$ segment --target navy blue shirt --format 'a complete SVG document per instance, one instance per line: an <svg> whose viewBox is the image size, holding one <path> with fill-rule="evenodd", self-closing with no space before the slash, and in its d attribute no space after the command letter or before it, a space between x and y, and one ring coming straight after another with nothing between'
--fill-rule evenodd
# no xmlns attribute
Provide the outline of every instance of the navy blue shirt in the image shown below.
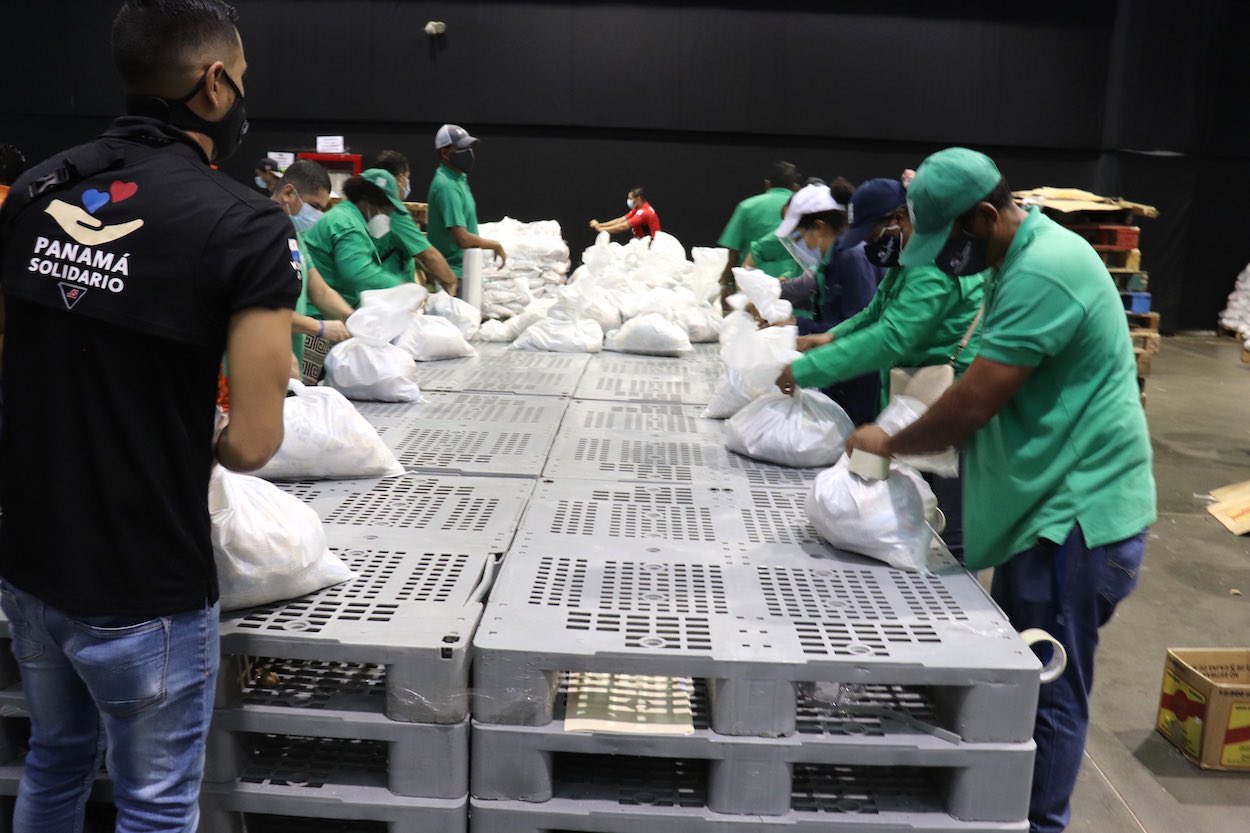
<svg viewBox="0 0 1250 833"><path fill-rule="evenodd" d="M863 243L846 247L840 237L835 243L817 272L815 313L812 319L799 318L797 324L801 335L824 333L863 310L870 302L883 278L885 270L870 263L863 252Z"/></svg>

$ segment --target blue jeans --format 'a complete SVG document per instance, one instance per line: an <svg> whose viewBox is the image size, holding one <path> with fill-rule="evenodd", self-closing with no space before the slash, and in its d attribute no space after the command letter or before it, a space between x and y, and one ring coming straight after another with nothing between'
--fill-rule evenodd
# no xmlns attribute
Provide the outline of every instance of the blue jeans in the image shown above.
<svg viewBox="0 0 1250 833"><path fill-rule="evenodd" d="M87 800L104 754L114 786L118 833L192 833L198 827L198 800L218 665L218 606L141 622L104 616L73 617L6 583L0 587L0 604L11 623L13 652L18 662L32 731L13 821L13 833L77 833L82 830Z"/></svg>
<svg viewBox="0 0 1250 833"><path fill-rule="evenodd" d="M1016 629L1044 628L1067 649L1068 663L1065 673L1055 682L1041 686L1034 736L1037 748L1029 815L1030 833L1062 833L1070 818L1070 801L1083 755L1089 720L1089 696L1093 686L1095 653L1099 639L1099 628L1110 620L1118 604L1135 588L1144 553L1146 532L1109 546L1087 549L1080 528L1075 527L1062 546L1046 541L1017 555L995 569L991 593ZM1047 645L1041 659L1048 662L1050 649Z"/></svg>

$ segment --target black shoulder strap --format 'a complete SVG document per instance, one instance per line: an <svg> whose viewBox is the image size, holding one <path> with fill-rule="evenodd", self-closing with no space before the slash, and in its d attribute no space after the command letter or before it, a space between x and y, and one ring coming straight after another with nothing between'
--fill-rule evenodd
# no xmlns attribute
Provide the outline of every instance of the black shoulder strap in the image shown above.
<svg viewBox="0 0 1250 833"><path fill-rule="evenodd" d="M56 162L45 162L41 167L53 166L51 170L30 180L26 187L12 191L4 201L9 228L17 216L39 197L68 188L96 174L123 166L124 158L121 149L101 142L76 147Z"/></svg>

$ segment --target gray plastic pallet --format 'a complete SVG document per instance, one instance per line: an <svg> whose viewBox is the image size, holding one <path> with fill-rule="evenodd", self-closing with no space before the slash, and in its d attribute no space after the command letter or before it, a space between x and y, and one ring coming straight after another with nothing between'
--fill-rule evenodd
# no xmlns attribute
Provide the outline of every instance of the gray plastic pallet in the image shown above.
<svg viewBox="0 0 1250 833"><path fill-rule="evenodd" d="M934 707L925 690L877 685L837 703L805 698L799 702L800 733L785 739L735 738L711 732L705 687L697 685L691 696L695 734L687 736L566 732L564 721L565 691L562 685L552 724L542 727L473 724L472 797L496 800L550 801L558 791L557 780L569 755L624 755L649 758L707 761L706 808L719 813L781 816L790 811L793 768L797 764L813 764L929 768L946 812L958 819L980 821L1016 821L1027 816L1035 745L1032 741L1013 744L966 744L941 727Z"/></svg>
<svg viewBox="0 0 1250 833"><path fill-rule="evenodd" d="M639 432L675 434L699 434L719 438L723 441L725 430L723 421L702 418L703 407L676 403L645 403L572 400L564 417L563 430L576 433L607 433L618 432L631 434Z"/></svg>
<svg viewBox="0 0 1250 833"><path fill-rule="evenodd" d="M455 724L418 724L390 720L380 713L353 714L347 718L340 712L253 705L216 710L209 738L205 780L218 783L235 781L254 766L257 755L265 750L270 733L297 737L297 748L306 748L317 767L359 768L371 772L380 768L385 776L387 788L397 795L432 798L457 798L467 793L468 741L468 720Z"/></svg>
<svg viewBox="0 0 1250 833"><path fill-rule="evenodd" d="M488 423L464 424L450 421L436 422L431 421L377 427L379 436L403 466L412 471L514 476L539 476L558 428L558 421L542 426L534 426Z"/></svg>
<svg viewBox="0 0 1250 833"><path fill-rule="evenodd" d="M358 575L355 579L302 598L222 615L221 632L222 654L232 657L261 656L385 666L386 714L390 719L421 723L458 723L467 717L469 644L482 612L481 602L492 579L494 558L484 549L425 547L418 540L408 547L373 547L367 543L337 552ZM232 666L229 673L223 673L217 700L218 706L236 706L242 691L239 681L240 670Z"/></svg>
<svg viewBox="0 0 1250 833"><path fill-rule="evenodd" d="M1026 833L1028 821L1000 822L961 821L948 814L928 772L904 767L863 767L795 764L786 814L775 816L721 814L708 809L709 770L706 762L674 759L574 756L563 763L568 777L558 779L554 798L542 803L473 799L470 804L474 833L537 833L541 831L582 831L598 833L632 833L645 829L676 833L704 833L739 829L753 833L917 833Z"/></svg>
<svg viewBox="0 0 1250 833"><path fill-rule="evenodd" d="M558 396L571 396L588 364L590 356L579 354L561 354L506 351L508 352L483 354L476 357L417 365L417 380L422 390L461 392L495 392Z"/></svg>
<svg viewBox="0 0 1250 833"><path fill-rule="evenodd" d="M567 405L567 400L552 397L519 395L508 393L466 393L431 392L423 394L425 401L420 403L357 403L356 407L365 418L376 427L432 422L451 422L464 425L491 423L520 426L535 426L558 425Z"/></svg>
<svg viewBox="0 0 1250 833"><path fill-rule="evenodd" d="M774 488L808 488L818 473L819 469L794 469L752 460L727 450L722 439L708 435L669 435L657 432L625 434L595 433L570 430L561 430L552 448L543 474L549 478L666 482L746 489L756 485Z"/></svg>
<svg viewBox="0 0 1250 833"><path fill-rule="evenodd" d="M385 823L388 833L464 833L467 829L466 799L426 799L395 796L375 779L353 779L352 783L330 782L319 784L288 780L302 774L285 770L281 764L269 770L258 769L252 781L226 787L205 782L201 792L199 833L255 833L254 816L281 816L286 824L281 827L277 820L267 819L261 823L274 826L259 829L298 831L302 833L313 830L366 831L378 830L376 823ZM350 826L327 825L326 819L350 822Z"/></svg>
<svg viewBox="0 0 1250 833"><path fill-rule="evenodd" d="M539 482L516 537L513 551L526 556L540 556L556 551L576 551L587 557L609 556L615 553L659 550L667 556L691 556L731 563L790 561L794 554L783 548L792 546L811 556L829 556L835 553L808 521L805 512L805 490L757 488L741 489L679 484L562 480Z"/></svg>
<svg viewBox="0 0 1250 833"><path fill-rule="evenodd" d="M793 736L797 721L796 683L823 682L929 686L950 730L967 742L1023 742L1032 736L1040 664L981 586L946 554L935 550L930 563L933 575L891 569L881 562L839 553L816 559L796 547L775 547L772 561L720 563L719 556L678 556L659 547L590 555L575 545L543 552L531 546L524 556L514 549L505 562L474 642L474 719L488 723L543 726L551 722L560 671L588 671L700 678L708 681L713 729L722 735Z"/></svg>
<svg viewBox="0 0 1250 833"><path fill-rule="evenodd" d="M706 405L711 399L716 387L716 381L702 378L698 374L688 375L674 373L670 370L680 360L670 359L673 365L660 365L655 371L639 371L623 374L612 373L595 367L588 370L575 389L574 396L579 399L607 401L657 402L674 402L692 405ZM711 365L689 364L690 369L707 369ZM670 369L666 372L660 368Z"/></svg>
<svg viewBox="0 0 1250 833"><path fill-rule="evenodd" d="M304 501L320 515L332 545L349 546L367 541L372 546L446 546L481 549L495 554L507 551L534 485L531 480L516 478L443 476L424 474L409 474L393 478L344 481L297 481L277 484L280 488Z"/></svg>

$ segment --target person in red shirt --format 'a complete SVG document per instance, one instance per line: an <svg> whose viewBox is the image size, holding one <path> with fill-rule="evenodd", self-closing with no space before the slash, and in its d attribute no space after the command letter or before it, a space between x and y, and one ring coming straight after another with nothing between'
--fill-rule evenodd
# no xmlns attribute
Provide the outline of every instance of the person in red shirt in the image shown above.
<svg viewBox="0 0 1250 833"><path fill-rule="evenodd" d="M636 187L628 192L626 204L629 210L626 214L607 222L592 220L589 225L594 231L614 234L631 230L635 238L647 237L653 239L661 229L660 221L657 213L647 200L643 187Z"/></svg>

